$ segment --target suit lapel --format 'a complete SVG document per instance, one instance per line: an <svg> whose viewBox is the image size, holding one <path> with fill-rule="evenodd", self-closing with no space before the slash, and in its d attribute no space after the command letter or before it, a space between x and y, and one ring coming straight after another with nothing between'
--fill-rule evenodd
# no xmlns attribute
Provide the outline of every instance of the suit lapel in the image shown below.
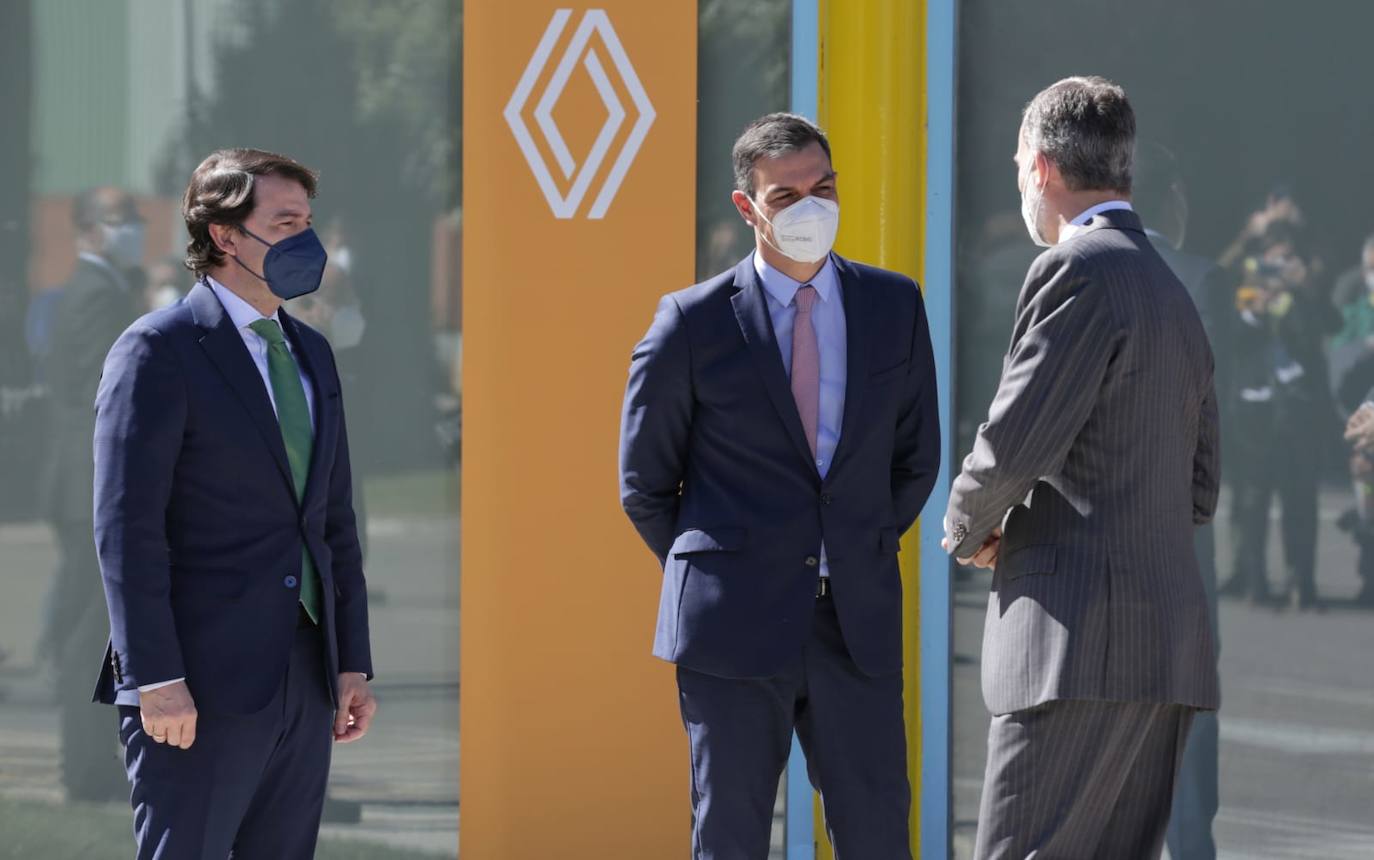
<svg viewBox="0 0 1374 860"><path fill-rule="evenodd" d="M735 283L739 290L731 299L739 326L768 394L788 436L814 473L816 468L785 370L768 310L765 293L755 271L752 254L736 268Z"/></svg>
<svg viewBox="0 0 1374 860"><path fill-rule="evenodd" d="M237 395L263 437L277 464L288 489L293 491L293 483L282 434L262 379L237 330L211 289L203 283L197 283L187 298L197 324L204 332L199 342L207 355Z"/></svg>
<svg viewBox="0 0 1374 860"><path fill-rule="evenodd" d="M324 357L317 354L308 339L302 336L301 324L289 316L284 309L279 314L284 329L302 369L310 382L313 394L314 437L310 465L304 497L315 491L320 485L319 471L324 460L324 453L333 443L332 430L336 425L332 413L337 401L327 395L319 370L327 365Z"/></svg>
<svg viewBox="0 0 1374 860"><path fill-rule="evenodd" d="M845 313L846 347L846 375L845 396L839 440L828 474L833 474L853 446L852 441L855 437L868 377L871 303L869 293L864 289L851 265L837 254L833 256L842 289L842 300Z"/></svg>

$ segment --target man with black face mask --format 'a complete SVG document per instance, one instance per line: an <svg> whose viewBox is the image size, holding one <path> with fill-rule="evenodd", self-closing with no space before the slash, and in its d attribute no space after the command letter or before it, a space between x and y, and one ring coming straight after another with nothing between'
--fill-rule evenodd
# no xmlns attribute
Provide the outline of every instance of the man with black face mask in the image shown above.
<svg viewBox="0 0 1374 860"><path fill-rule="evenodd" d="M145 316L126 331L110 351L98 394L95 440L95 530L111 630L95 699L118 706L141 858L260 857L307 858L314 853L333 742L354 742L367 731L376 708L372 693L366 591L352 501L350 463L338 372L327 340L283 311L282 302L318 289L327 258L310 224L316 174L289 158L256 150L221 150L197 167L182 203L190 239L186 264L199 281L183 302Z"/></svg>
<svg viewBox="0 0 1374 860"><path fill-rule="evenodd" d="M49 595L40 651L50 656L55 664L61 728L61 777L69 799L93 802L116 799L124 789L121 771L102 711L89 703L89 655L105 636L104 615L92 534L91 490L93 477L91 460L92 406L104 356L124 328L137 316L137 288L142 283L139 268L143 257L143 221L133 197L118 188L102 187L81 192L72 203L77 255L75 270L57 297L50 342L42 372L50 391L51 421L40 489L40 505L53 526L60 562Z"/></svg>

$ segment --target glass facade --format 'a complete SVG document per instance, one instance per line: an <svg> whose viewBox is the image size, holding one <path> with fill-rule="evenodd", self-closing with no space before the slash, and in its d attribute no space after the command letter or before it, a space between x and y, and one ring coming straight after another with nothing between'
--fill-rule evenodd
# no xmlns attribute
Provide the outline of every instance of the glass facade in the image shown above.
<svg viewBox="0 0 1374 860"><path fill-rule="evenodd" d="M12 856L129 857L131 820L113 709L89 703L108 628L90 531L90 404L104 351L134 315L178 298L194 281L180 263L186 241L179 200L195 164L216 147L249 146L288 154L321 174L313 220L331 258L321 291L286 306L331 339L341 372L369 585L376 689L382 712L365 742L335 749L319 857L452 857L457 851L460 392L461 5L457 2L229 0L25 0L0 5L0 102L7 120L0 153L0 544L0 831L30 848ZM103 188L144 225L144 248L110 281L126 298L127 318L101 317L71 285L82 250L104 253L73 221L74 208L90 189Z"/></svg>
<svg viewBox="0 0 1374 860"><path fill-rule="evenodd" d="M111 710L88 704L107 629L90 539L89 406L104 350L130 319L189 290L179 198L194 165L219 146L250 146L287 153L322 174L314 221L332 256L323 290L288 307L333 339L343 379L365 548L381 715L366 743L336 749L320 857L455 857L458 831L459 565L461 437L462 3L455 0L11 0L0 12L0 400L0 832L35 846L69 833L75 847L28 856L127 857L130 817ZM1374 389L1373 115L1360 96L1374 68L1366 43L1374 8L1348 0L1321 6L1163 0L1144 11L1123 2L1014 4L965 0L958 3L955 211L954 468L968 450L997 385L1017 294L1035 253L1021 222L1012 158L1022 106L1040 88L1069 74L1099 73L1124 85L1135 106L1141 143L1136 206L1203 308L1213 341L1224 426L1225 489L1216 523L1198 546L1217 600L1224 706L1218 720L1198 722L1192 755L1216 757L1216 853L1232 857L1368 857L1374 728L1374 528L1368 463L1342 441L1342 422ZM699 0L695 273L703 279L732 266L750 250L753 236L731 205L730 145L748 120L790 106L792 0ZM954 571L951 799L954 857L971 853L989 725L978 682L987 576ZM118 278L130 315L75 333L70 286L88 242L72 212L98 188L125 200L144 227L144 246ZM1211 855L1179 832L1175 860ZM783 857L784 793L780 793L773 856ZM1206 786L1181 812L1207 819ZM688 755L682 738L683 810L686 815Z"/></svg>
<svg viewBox="0 0 1374 860"><path fill-rule="evenodd" d="M1374 840L1368 817L1374 717L1374 667L1365 657L1374 641L1360 548L1369 546L1364 504L1352 492L1350 449L1342 439L1343 418L1370 390L1370 293L1364 273L1374 271L1374 255L1364 251L1374 220L1368 192L1374 172L1367 150L1374 137L1374 116L1353 95L1374 69L1363 42L1374 11L1362 3L1334 3L1315 8L1289 4L1163 2L1146 9L1119 2L1022 5L968 0L959 4L956 211L956 453L965 456L996 388L1018 291L1036 251L1022 226L1013 160L1021 108L1042 87L1071 74L1099 74L1124 85L1138 116L1136 209L1204 311L1212 339L1222 411L1225 490L1208 549L1205 535L1198 548L1220 587L1219 628L1223 704L1218 723L1199 719L1188 752L1203 762L1219 728L1219 808L1214 829L1219 857L1363 857ZM960 571L954 592L953 799L955 857L970 857L982 781L988 722L979 687L979 658L988 576ZM1178 860L1214 855L1195 830L1170 834ZM1206 778L1175 819L1207 817Z"/></svg>

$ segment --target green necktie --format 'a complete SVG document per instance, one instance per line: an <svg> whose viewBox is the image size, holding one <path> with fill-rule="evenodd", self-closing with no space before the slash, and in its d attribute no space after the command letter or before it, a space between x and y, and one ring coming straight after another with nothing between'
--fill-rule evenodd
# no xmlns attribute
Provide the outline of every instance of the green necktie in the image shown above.
<svg viewBox="0 0 1374 860"><path fill-rule="evenodd" d="M283 331L274 319L260 319L250 324L250 328L268 343L268 371L279 424L286 450L298 501L302 501L309 472L313 443L313 434L306 396L297 365L288 348ZM302 574L300 578L300 600L311 620L318 624L320 616L320 585L317 572L308 551L303 545Z"/></svg>

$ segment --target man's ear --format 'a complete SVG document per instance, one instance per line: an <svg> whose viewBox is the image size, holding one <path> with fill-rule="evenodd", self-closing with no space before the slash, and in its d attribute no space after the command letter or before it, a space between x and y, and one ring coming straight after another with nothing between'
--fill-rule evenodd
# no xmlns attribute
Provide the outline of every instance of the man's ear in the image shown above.
<svg viewBox="0 0 1374 860"><path fill-rule="evenodd" d="M756 211L752 202L748 196L742 191L736 190L732 192L732 201L743 219L750 227L758 227L758 221Z"/></svg>
<svg viewBox="0 0 1374 860"><path fill-rule="evenodd" d="M212 242L222 251L231 256L237 256L237 243L242 238L236 228L231 225L215 224L209 224L209 231Z"/></svg>
<svg viewBox="0 0 1374 860"><path fill-rule="evenodd" d="M1059 178L1058 166L1042 152L1036 151L1033 157L1034 161L1030 181L1037 183L1038 188L1042 191L1047 188L1055 180Z"/></svg>

